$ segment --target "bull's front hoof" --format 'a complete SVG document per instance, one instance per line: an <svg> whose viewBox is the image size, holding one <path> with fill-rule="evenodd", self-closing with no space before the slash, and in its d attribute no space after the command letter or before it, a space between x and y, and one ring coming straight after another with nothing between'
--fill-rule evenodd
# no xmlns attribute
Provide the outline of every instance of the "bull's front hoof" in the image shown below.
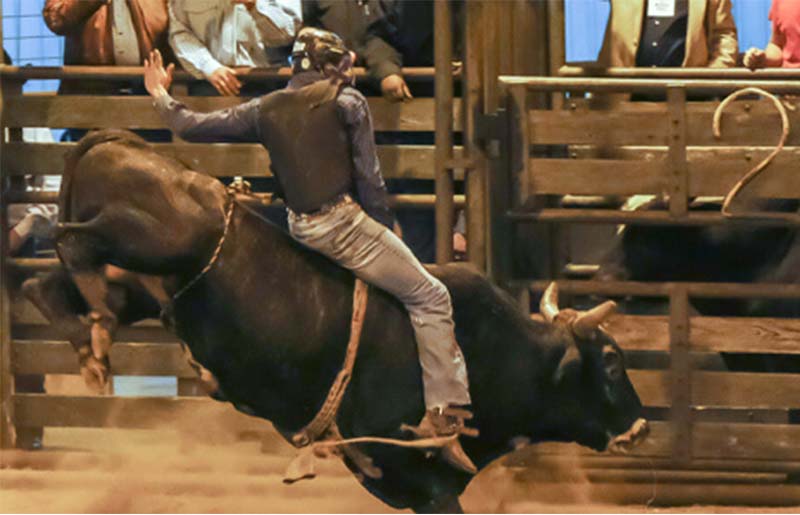
<svg viewBox="0 0 800 515"><path fill-rule="evenodd" d="M108 385L108 378L110 374L110 369L107 363L97 359L94 355L90 354L82 359L80 365L80 373L88 389L94 393L99 395L104 394Z"/></svg>
<svg viewBox="0 0 800 515"><path fill-rule="evenodd" d="M646 439L649 434L649 425L645 419L639 417L626 432L617 436L610 441L608 445L607 450L613 454L626 454L639 445Z"/></svg>

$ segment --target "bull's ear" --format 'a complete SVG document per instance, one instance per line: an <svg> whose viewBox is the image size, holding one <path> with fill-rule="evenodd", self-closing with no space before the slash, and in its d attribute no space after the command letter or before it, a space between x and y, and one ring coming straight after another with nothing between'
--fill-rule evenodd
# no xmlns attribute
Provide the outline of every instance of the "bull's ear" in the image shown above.
<svg viewBox="0 0 800 515"><path fill-rule="evenodd" d="M574 344L573 346L568 347L558 365L553 377L554 384L559 385L567 378L578 374L578 371L581 365L582 358L578 349Z"/></svg>

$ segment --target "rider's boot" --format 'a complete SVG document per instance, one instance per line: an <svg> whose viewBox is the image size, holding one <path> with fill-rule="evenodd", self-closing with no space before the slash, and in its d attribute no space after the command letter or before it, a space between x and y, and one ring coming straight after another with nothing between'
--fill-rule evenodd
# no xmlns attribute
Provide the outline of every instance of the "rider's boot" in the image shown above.
<svg viewBox="0 0 800 515"><path fill-rule="evenodd" d="M444 409L439 408L427 410L419 425L412 429L417 435L425 437L444 437L456 435L478 436L478 430L466 427L464 421L472 418L471 412L462 408L449 407ZM441 448L441 456L444 460L457 469L472 474L477 474L477 468L461 446L460 441L456 437Z"/></svg>

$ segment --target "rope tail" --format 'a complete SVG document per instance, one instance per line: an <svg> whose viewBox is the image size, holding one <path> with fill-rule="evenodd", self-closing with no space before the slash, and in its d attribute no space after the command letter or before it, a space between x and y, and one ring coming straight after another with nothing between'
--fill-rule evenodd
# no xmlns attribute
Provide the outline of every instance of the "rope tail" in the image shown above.
<svg viewBox="0 0 800 515"><path fill-rule="evenodd" d="M737 182L724 199L721 212L725 218L748 218L786 220L797 223L800 219L798 215L790 213L771 213L756 211L733 213L731 207L733 201L749 183L753 181L773 160L783 149L790 131L790 123L786 107L781 100L771 93L760 88L749 87L734 92L723 100L716 109L713 117L712 128L715 138L721 139L721 116L726 107L733 101L746 94L757 94L769 99L780 114L782 125L782 133L778 143L771 153L743 176Z"/></svg>

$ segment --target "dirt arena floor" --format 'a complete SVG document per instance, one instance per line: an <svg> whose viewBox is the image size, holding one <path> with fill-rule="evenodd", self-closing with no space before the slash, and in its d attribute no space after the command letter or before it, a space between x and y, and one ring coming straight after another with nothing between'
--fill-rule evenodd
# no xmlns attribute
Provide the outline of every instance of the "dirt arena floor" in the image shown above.
<svg viewBox="0 0 800 515"><path fill-rule="evenodd" d="M171 421L163 430L46 428L44 450L33 452L9 451L3 452L0 470L0 513L102 513L250 513L273 512L302 513L329 512L335 513L396 512L366 492L344 466L336 460L319 462L317 479L289 486L282 484L282 474L293 454L293 449L274 434L239 434L228 419L220 420L198 413L189 420ZM558 513L733 513L800 513L800 508L768 508L712 506L654 507L643 503L619 505L597 503L596 494L607 486L591 484L582 470L537 470L533 481L530 472L511 469L495 464L481 472L461 498L466 512ZM638 485L657 496L659 484ZM731 485L731 488L747 488L747 485Z"/></svg>

